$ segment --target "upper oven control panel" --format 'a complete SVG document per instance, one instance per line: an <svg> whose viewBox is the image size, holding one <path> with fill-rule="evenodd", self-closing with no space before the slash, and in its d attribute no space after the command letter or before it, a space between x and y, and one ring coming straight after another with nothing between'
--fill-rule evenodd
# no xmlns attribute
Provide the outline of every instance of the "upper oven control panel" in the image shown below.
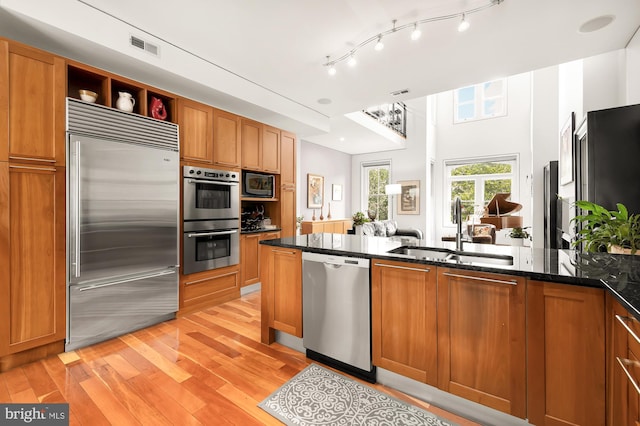
<svg viewBox="0 0 640 426"><path fill-rule="evenodd" d="M201 179L222 181L233 182L240 182L239 173L236 171L202 168L189 166L183 166L183 177L187 177Z"/></svg>

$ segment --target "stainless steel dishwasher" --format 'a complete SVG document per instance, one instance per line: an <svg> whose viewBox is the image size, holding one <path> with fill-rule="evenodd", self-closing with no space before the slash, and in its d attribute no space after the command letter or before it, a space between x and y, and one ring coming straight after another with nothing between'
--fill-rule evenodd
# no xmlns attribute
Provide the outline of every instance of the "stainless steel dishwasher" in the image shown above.
<svg viewBox="0 0 640 426"><path fill-rule="evenodd" d="M371 355L370 276L370 261L367 259L303 252L302 257L303 283L303 344L307 351L307 357L331 366L373 383L376 381L375 368L372 364Z"/></svg>

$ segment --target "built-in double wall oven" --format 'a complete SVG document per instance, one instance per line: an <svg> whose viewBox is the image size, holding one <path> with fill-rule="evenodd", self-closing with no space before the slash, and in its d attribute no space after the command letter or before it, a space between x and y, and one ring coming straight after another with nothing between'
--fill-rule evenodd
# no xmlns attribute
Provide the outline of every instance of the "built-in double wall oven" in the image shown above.
<svg viewBox="0 0 640 426"><path fill-rule="evenodd" d="M240 256L239 233L240 189L240 175L237 171L220 170L183 166L183 274L189 274L237 264Z"/></svg>

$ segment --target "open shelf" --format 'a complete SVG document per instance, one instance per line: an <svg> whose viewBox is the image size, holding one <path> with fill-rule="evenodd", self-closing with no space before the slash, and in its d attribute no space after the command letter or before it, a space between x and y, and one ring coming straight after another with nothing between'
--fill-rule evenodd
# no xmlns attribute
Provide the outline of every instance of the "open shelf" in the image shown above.
<svg viewBox="0 0 640 426"><path fill-rule="evenodd" d="M84 89L94 91L98 96L96 103L112 108L116 108L120 92L126 92L130 94L135 103L133 107L133 113L173 123L177 123L176 106L176 96L172 94L150 86L83 64L69 61L67 68L67 96L73 98L80 99L79 90ZM151 105L154 98L159 99L166 111L166 117L163 119L159 117L153 117Z"/></svg>

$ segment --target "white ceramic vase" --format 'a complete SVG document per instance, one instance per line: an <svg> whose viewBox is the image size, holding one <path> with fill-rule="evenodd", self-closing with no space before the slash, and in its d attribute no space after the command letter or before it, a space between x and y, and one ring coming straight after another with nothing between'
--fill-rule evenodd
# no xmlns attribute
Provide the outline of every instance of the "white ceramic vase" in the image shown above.
<svg viewBox="0 0 640 426"><path fill-rule="evenodd" d="M135 104L135 100L130 93L126 92L119 92L119 97L116 102L116 108L122 111L128 112L132 112Z"/></svg>

